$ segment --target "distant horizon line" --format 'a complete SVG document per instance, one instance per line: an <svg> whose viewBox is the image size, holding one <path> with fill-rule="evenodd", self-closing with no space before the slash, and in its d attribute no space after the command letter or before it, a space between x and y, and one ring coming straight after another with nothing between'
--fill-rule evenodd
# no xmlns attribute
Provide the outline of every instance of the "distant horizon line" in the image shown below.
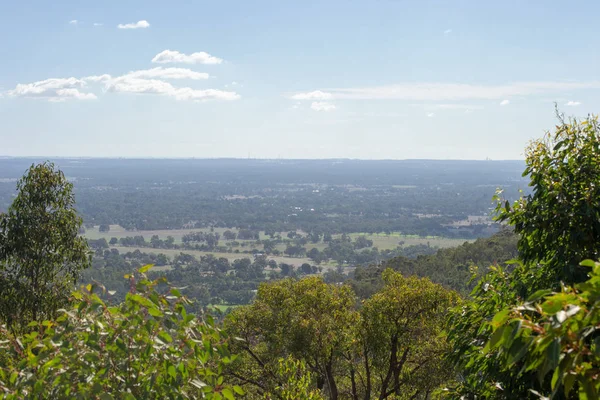
<svg viewBox="0 0 600 400"><path fill-rule="evenodd" d="M445 159L427 158L406 158L402 159L384 158L351 158L347 157L317 158L280 158L232 157L159 157L145 156L141 157L111 156L10 156L0 155L0 159L51 159L74 160L233 160L272 161L476 161L483 162L487 161L492 162L524 162L524 159L472 159L450 158Z"/></svg>

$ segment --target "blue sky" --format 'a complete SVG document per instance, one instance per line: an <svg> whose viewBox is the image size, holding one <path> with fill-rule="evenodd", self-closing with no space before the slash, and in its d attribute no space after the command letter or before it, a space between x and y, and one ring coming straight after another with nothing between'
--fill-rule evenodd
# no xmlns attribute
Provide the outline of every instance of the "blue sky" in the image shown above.
<svg viewBox="0 0 600 400"><path fill-rule="evenodd" d="M567 115L582 116L600 111L600 29L597 24L600 2L594 1L354 1L350 0L292 1L74 1L6 1L0 7L0 155L17 156L335 158L391 159L420 158L453 159L519 159L527 142L555 126L554 101Z"/></svg>

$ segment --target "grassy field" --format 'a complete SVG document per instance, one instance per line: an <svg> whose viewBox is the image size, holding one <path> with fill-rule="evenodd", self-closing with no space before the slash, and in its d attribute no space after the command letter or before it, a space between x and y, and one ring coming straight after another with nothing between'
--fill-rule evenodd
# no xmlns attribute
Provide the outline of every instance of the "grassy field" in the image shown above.
<svg viewBox="0 0 600 400"><path fill-rule="evenodd" d="M440 237L421 237L413 235L403 235L395 232L389 235L382 234L353 233L349 235L354 239L362 234L373 241L373 246L381 250L394 249L401 243L403 247L413 245L428 244L433 247L443 248L456 247L466 242L470 242L474 240L444 238ZM118 225L111 225L109 232L99 232L98 227L86 229L85 237L92 239L104 238L108 240L113 237L120 238L130 236L143 236L148 242L153 235L158 235L160 239L166 239L168 235L173 237L176 243L181 243L184 235L194 231L210 232L210 229L151 230L143 231L128 231ZM139 250L146 253L164 254L172 258L182 252L191 254L198 258L210 254L216 257L225 257L231 262L237 259L246 258L252 258L252 254L238 253L207 252L201 251L177 249L157 249L146 247L126 247L116 246L120 253L124 253ZM285 256L269 256L268 259L272 259L279 263L284 262L298 267L304 263L311 263L310 258L292 258ZM256 245L254 241L239 241L247 244L243 247L237 247L240 251L256 249L262 250L262 245ZM321 251L327 247L326 243L321 242L316 244L309 243L305 246L307 252L316 247ZM287 245L283 243L275 247L283 253ZM226 228L215 228L214 231L222 235ZM281 237L286 238L288 232L282 232ZM265 233L261 232L261 239L266 239ZM329 269L332 265L323 265L324 269ZM342 235L334 235L334 238L338 238ZM237 232L236 228L231 230ZM225 243L222 239L220 243Z"/></svg>
<svg viewBox="0 0 600 400"><path fill-rule="evenodd" d="M248 258L252 259L253 255L251 254L237 253L229 253L209 252L181 249L158 249L147 247L130 247L114 246L113 248L117 249L121 254L138 250L141 252L149 254L157 254L162 253L171 258L181 253L191 254L197 258L211 254L218 258L222 257L226 258L231 262L237 259ZM281 256L267 256L268 260L272 259L279 263L286 263L297 267L305 263L311 263L310 258L293 258Z"/></svg>
<svg viewBox="0 0 600 400"><path fill-rule="evenodd" d="M110 225L110 232L99 232L98 226L91 228L87 228L84 236L90 239L98 239L105 238L107 241L114 237L118 239L125 237L139 236L143 236L146 241L150 241L150 238L154 235L158 235L160 239L165 240L168 236L172 236L178 244L182 243L182 236L191 232L210 232L210 229L185 229L163 230L150 230L128 231L118 225ZM225 228L214 228L214 232L218 233L222 236L223 232L229 229ZM231 230L237 232L236 228Z"/></svg>
<svg viewBox="0 0 600 400"><path fill-rule="evenodd" d="M437 237L421 237L413 235L404 235L397 233L393 233L389 235L383 234L368 234L354 233L349 235L354 239L358 236L364 235L368 239L373 241L373 246L377 247L381 250L396 248L400 242L403 242L402 246L404 247L412 245L428 244L432 247L445 248L456 247L468 242L473 242L473 239L460 239Z"/></svg>
<svg viewBox="0 0 600 400"><path fill-rule="evenodd" d="M374 242L374 246L381 250L388 249L392 249L398 246L399 242L404 242L403 246L422 244L429 244L433 247L445 248L454 247L461 245L465 242L472 242L472 239L458 239L430 236L432 237L421 237L413 235L403 235L399 233L393 233L389 235L383 234L353 233L349 235L354 239L358 236L363 235ZM86 229L84 236L91 239L96 239L105 238L108 240L113 237L120 238L130 236L143 236L148 242L153 235L158 235L160 239L165 239L169 236L172 236L178 244L182 243L182 237L191 232L210 232L210 229L188 229L128 231L118 225L110 225L110 232L99 232L98 227ZM324 243L313 244L309 243L305 246L309 250L314 247L322 251L327 245ZM224 231L229 230L237 233L237 229L218 228L214 228L214 231L222 235ZM263 232L259 232L261 240L268 238ZM285 249L285 244L280 244L277 248L282 251ZM248 246L247 248L256 248L261 249L263 246ZM287 232L282 232L281 237L286 238ZM239 241L241 242L254 243L254 241ZM338 238L342 235L334 235L334 238ZM222 238L220 242L225 242Z"/></svg>

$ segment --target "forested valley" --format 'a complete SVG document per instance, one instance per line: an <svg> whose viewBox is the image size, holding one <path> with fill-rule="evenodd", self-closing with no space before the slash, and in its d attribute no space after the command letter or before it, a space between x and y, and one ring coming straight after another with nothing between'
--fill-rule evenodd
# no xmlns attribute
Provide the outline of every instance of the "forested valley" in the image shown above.
<svg viewBox="0 0 600 400"><path fill-rule="evenodd" d="M597 399L600 388L600 128L598 118L567 119L560 115L556 129L527 146L525 162L298 160L60 160L0 159L0 258L0 399L168 399Z"/></svg>

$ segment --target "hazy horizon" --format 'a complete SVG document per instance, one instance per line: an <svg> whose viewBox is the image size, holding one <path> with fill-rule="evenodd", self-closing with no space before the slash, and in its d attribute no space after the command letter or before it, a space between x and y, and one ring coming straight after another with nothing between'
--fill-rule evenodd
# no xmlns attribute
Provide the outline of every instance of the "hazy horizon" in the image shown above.
<svg viewBox="0 0 600 400"><path fill-rule="evenodd" d="M338 160L359 161L446 161L468 162L470 161L477 162L524 162L524 159L473 159L451 158L440 158L436 159L428 158L352 158L345 157L303 158L288 158L236 157L162 157L158 156L154 157L118 156L64 156L42 155L28 155L20 156L0 155L0 159L51 159L74 160L78 159L121 160L241 160L276 161L326 161L330 160L334 161Z"/></svg>

